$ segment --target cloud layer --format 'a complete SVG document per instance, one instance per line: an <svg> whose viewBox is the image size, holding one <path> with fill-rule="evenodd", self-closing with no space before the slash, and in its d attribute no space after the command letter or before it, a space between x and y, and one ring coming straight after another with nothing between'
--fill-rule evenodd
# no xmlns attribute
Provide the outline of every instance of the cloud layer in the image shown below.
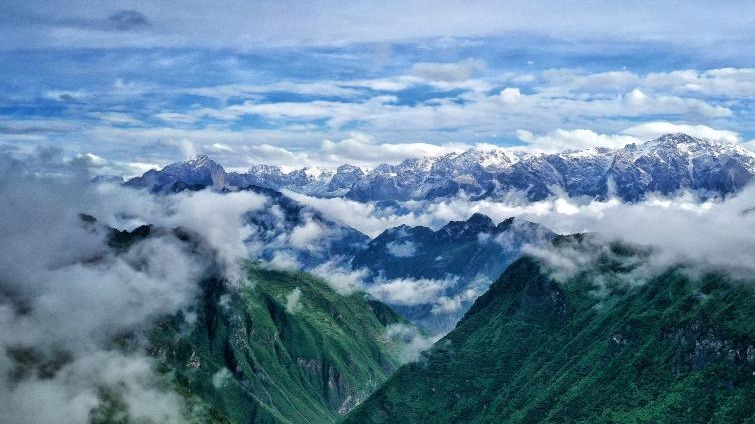
<svg viewBox="0 0 755 424"><path fill-rule="evenodd" d="M3 26L20 33L10 38L7 48L65 46L67 40L74 47L163 47L186 46L246 48L261 43L272 45L335 44L395 41L428 37L472 37L523 34L539 39L582 40L639 40L672 41L708 45L727 41L742 42L753 23L748 2L736 1L713 5L699 1L688 2L682 9L673 3L643 2L631 5L608 3L585 5L579 2L526 1L510 0L503 2L476 1L471 3L456 0L437 5L424 0L373 2L362 1L350 2L343 1L285 2L260 1L251 4L234 0L226 0L210 5L200 2L156 4L142 0L129 1L127 10L110 3L70 2L63 8L39 1L10 1L3 4ZM121 34L138 30L144 32L137 37ZM192 14L181 13L192 9Z"/></svg>

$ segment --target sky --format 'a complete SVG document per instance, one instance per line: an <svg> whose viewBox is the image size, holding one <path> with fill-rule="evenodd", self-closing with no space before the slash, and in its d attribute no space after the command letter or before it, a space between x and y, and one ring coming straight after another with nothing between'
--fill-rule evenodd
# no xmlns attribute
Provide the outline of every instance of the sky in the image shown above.
<svg viewBox="0 0 755 424"><path fill-rule="evenodd" d="M754 147L755 59L750 53L755 36L755 6L752 2L654 1L613 2L609 1L380 1L166 1L4 0L0 8L0 149L25 155L41 147L58 147L66 156L87 158L93 166L129 176L204 152L228 168L242 170L260 162L292 168L350 163L364 166L479 147L510 146L538 151L578 149L601 145L617 147L670 132L681 132Z"/></svg>

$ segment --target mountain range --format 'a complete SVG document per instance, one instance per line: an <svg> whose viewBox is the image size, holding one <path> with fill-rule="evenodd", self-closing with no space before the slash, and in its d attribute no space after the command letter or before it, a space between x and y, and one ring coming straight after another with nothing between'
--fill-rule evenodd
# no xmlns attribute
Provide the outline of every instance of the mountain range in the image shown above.
<svg viewBox="0 0 755 424"><path fill-rule="evenodd" d="M288 190L318 197L342 197L363 202L376 201L435 200L463 193L474 198L497 198L513 191L522 193L530 200L539 200L552 195L587 196L598 199L615 196L628 201L635 201L654 193L668 195L683 190L693 190L704 196L723 196L738 191L755 176L755 154L737 145L693 137L685 134L668 134L642 144L630 144L620 148L598 148L549 154L525 154L506 149L473 149L441 156L406 160L398 164L381 164L370 170L344 164L335 170L308 168L285 172L278 166L256 165L244 173L228 172L206 156L200 155L186 162L172 164L160 170L152 170L125 183L130 186L148 188L155 192L168 192L177 183L221 187L244 187L252 185L279 190Z"/></svg>
<svg viewBox="0 0 755 424"><path fill-rule="evenodd" d="M525 245L541 245L556 235L541 225L511 217L497 225L486 215L474 214L466 221L453 221L436 231L424 226L410 227L405 225L388 229L373 240L349 226L330 220L314 208L304 205L273 189L251 185L240 188L225 186L221 167L207 158L199 157L182 164L171 165L160 171L146 173L142 180L132 180L128 185L137 186L145 181L158 182L163 185L153 186L154 193L173 193L190 190L200 190L210 186L221 193L242 190L261 194L268 199L267 207L244 214L245 221L255 229L253 237L247 241L259 251L255 259L277 262L284 261L284 266L294 265L310 271L322 265L361 272L366 271L364 282L366 287L393 307L400 315L433 334L443 334L450 330L473 302L521 252ZM401 301L391 302L391 292L383 293L386 284L399 291L400 285L423 284L435 294L431 298L409 302ZM307 243L292 235L307 232L315 228L317 237Z"/></svg>
<svg viewBox="0 0 755 424"><path fill-rule="evenodd" d="M751 283L732 278L723 270L687 268L695 264L658 266L663 255L649 248L606 242L591 235L561 236L538 224L511 217L499 223L480 213L438 228L405 225L387 229L373 239L292 199L279 190L398 206L404 201L431 201L461 194L476 199L496 200L515 191L531 201L564 194L597 199L617 198L632 202L653 194L672 195L683 189L704 197L723 197L739 191L755 176L755 154L737 146L672 133L642 144L549 154L514 154L505 149L475 150L366 169L345 165L333 171L308 169L286 172L275 166L255 166L246 173L228 172L205 155L149 172L124 184L164 195L210 188L220 193L248 190L268 197L267 207L244 214L265 246L259 258L270 263L246 262L244 269L253 285L232 292L218 280L206 279L190 326L185 316L165 317L150 335L151 352L193 406L195 423L516 423L755 423L755 320L755 292ZM363 275L360 291L345 296L334 291L327 281L303 272L267 269L282 252L294 258L304 271L335 260L338 268ZM402 344L420 352L429 345L401 338L410 320L440 339L411 363L399 365ZM290 243L290 234L311 224L323 230L315 247ZM149 226L114 234L112 243L127 249L130 238L148 236Z"/></svg>

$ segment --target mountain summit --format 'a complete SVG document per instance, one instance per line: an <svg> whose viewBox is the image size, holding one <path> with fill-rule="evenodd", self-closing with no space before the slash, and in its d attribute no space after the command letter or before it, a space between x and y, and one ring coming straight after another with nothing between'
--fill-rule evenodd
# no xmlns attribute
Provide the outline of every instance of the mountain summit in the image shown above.
<svg viewBox="0 0 755 424"><path fill-rule="evenodd" d="M153 192L165 192L173 190L176 184L185 184L191 186L200 186L202 187L211 186L219 189L225 186L227 173L222 166L215 162L206 155L198 155L186 161L172 164L165 167L161 170L152 170L148 171L140 177L133 178L125 183L128 186L143 188L148 188Z"/></svg>

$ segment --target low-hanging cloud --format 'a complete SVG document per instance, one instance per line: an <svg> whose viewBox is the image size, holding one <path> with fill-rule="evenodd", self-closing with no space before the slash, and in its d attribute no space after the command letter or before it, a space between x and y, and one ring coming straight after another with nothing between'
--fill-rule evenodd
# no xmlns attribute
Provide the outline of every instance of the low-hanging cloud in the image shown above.
<svg viewBox="0 0 755 424"><path fill-rule="evenodd" d="M454 278L440 279L420 279L398 278L385 281L377 281L367 286L366 291L381 300L387 303L397 305L406 305L429 304L433 303L450 287L458 281Z"/></svg>
<svg viewBox="0 0 755 424"><path fill-rule="evenodd" d="M104 201L97 203L91 210L94 215L103 219L108 224L116 228L130 228L147 223L170 228L181 227L199 235L210 245L229 282L236 284L243 282L242 260L255 256L262 247L259 242L255 242L255 234L259 230L245 219L246 215L260 210L268 205L269 199L263 195L246 191L227 193L220 193L209 190L194 192L184 192L169 196L156 196L141 191L125 189L119 185L101 184L94 189Z"/></svg>
<svg viewBox="0 0 755 424"><path fill-rule="evenodd" d="M618 240L638 245L645 245L656 249L651 259L659 264L692 263L702 267L723 269L745 278L755 270L752 260L755 247L755 186L748 186L740 192L725 199L704 199L693 193L682 193L676 197L649 196L643 201L629 204L614 198L603 201L586 198L573 198L566 196L557 196L533 202L518 194L511 193L501 200L472 200L462 197L426 202L413 201L401 203L399 208L381 208L375 203L361 203L343 199L316 199L301 195L296 196L299 201L321 209L329 218L341 221L374 237L388 228L403 224L427 226L436 229L452 220L465 220L473 213L483 213L498 222L512 216L542 224L560 234L587 232L600 233L606 240Z"/></svg>
<svg viewBox="0 0 755 424"><path fill-rule="evenodd" d="M198 290L197 282L208 264L168 231L138 242L119 254L107 245L108 232L99 223L82 221L79 213L102 208L103 197L94 190L82 163L61 163L55 153L48 151L23 164L6 156L0 157L0 171L5 176L0 184L3 247L0 256L0 406L6 423L86 423L97 414L97 408L103 400L103 390L115 389L125 406L125 413L130 419L169 423L183 423L181 398L168 388L167 378L153 373L154 362L144 351L145 332L156 318L185 310L192 305ZM114 342L125 337L133 339L134 349L124 351Z"/></svg>
<svg viewBox="0 0 755 424"><path fill-rule="evenodd" d="M386 336L395 343L397 344L399 352L398 351L399 358L402 363L416 362L421 359L421 354L432 346L441 336L430 336L422 333L416 327L399 323L386 326Z"/></svg>

